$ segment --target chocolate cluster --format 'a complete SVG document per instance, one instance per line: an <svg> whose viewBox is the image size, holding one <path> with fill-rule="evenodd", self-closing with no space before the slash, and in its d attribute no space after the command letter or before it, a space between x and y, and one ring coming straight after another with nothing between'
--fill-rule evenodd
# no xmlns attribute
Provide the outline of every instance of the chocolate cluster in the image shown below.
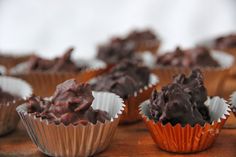
<svg viewBox="0 0 236 157"><path fill-rule="evenodd" d="M49 122L57 124L63 123L65 125L73 124L74 125L82 124L85 125L90 122L94 124L98 121L103 122L106 120L110 120L109 114L105 111L98 110L94 110L91 106L94 99L91 89L90 85L86 84L79 84L73 79L64 82L58 85L54 94L49 101L43 98L34 96L30 97L27 101L27 105L28 113L31 113L43 119L47 119Z"/></svg>
<svg viewBox="0 0 236 157"><path fill-rule="evenodd" d="M72 51L73 53L73 48L71 48L67 50L62 57L58 57L54 59L50 60L48 59L44 59L37 56L32 56L29 61L29 65L27 70L30 71L42 71L59 72L79 72L82 70L86 69L86 65L82 66L79 66L74 63L71 59Z"/></svg>
<svg viewBox="0 0 236 157"><path fill-rule="evenodd" d="M115 64L119 62L124 59L137 60L141 61L141 58L134 52L143 51L148 51L159 48L159 40L156 36L151 30L147 30L139 31L135 30L130 33L125 37L116 37L112 38L110 42L106 44L98 46L98 52L97 57L105 62L109 64Z"/></svg>
<svg viewBox="0 0 236 157"><path fill-rule="evenodd" d="M217 49L225 49L236 48L236 34L231 34L229 35L220 37L216 39L215 39L214 43L214 47Z"/></svg>
<svg viewBox="0 0 236 157"><path fill-rule="evenodd" d="M177 47L174 52L170 52L157 57L157 59L156 64L159 66L168 66L185 67L189 68L198 67L218 67L220 66L218 62L211 56L210 51L210 50L205 47L198 47L191 49L184 50L179 47Z"/></svg>
<svg viewBox="0 0 236 157"><path fill-rule="evenodd" d="M14 95L2 90L2 88L0 88L0 103L4 103L11 102L19 98L18 96Z"/></svg>
<svg viewBox="0 0 236 157"><path fill-rule="evenodd" d="M132 61L125 60L118 64L114 67L106 74L102 75L97 78L95 84L94 82L92 86L94 90L99 91L107 91L115 93L121 97L125 99L129 96L133 94L141 88L142 88L147 85L148 85L149 82L150 72L148 68L137 63Z"/></svg>
<svg viewBox="0 0 236 157"><path fill-rule="evenodd" d="M150 110L151 118L164 124L171 123L172 125L181 124L183 127L187 124L193 126L196 124L204 125L206 122L210 122L210 117L208 108L204 104L207 99L207 93L206 89L203 84L203 79L200 70L193 70L189 77L187 77L183 74L178 75L174 78L173 83L167 85L167 86L163 87L161 91L154 90L151 97L149 106Z"/></svg>

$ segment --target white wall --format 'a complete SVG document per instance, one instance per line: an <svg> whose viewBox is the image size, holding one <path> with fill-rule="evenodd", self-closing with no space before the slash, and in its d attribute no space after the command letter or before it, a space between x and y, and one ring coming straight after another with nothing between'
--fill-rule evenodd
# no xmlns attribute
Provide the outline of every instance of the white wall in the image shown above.
<svg viewBox="0 0 236 157"><path fill-rule="evenodd" d="M170 49L179 44L187 47L202 39L228 32L236 31L236 1L232 0L120 0L116 1L108 0L100 0L98 1L92 0L11 0L0 0L0 50L26 51L31 50L35 50L44 56L50 57L61 54L65 48L71 45L75 46L77 51L76 56L91 57L95 54L97 44L106 41L112 34L120 34L128 32L131 28L141 28L150 27L160 34L164 43L162 49Z"/></svg>

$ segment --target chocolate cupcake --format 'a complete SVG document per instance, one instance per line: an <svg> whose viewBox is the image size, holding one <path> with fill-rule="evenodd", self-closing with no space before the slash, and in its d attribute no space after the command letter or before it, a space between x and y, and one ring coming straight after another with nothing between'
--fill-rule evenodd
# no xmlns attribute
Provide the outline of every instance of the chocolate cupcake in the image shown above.
<svg viewBox="0 0 236 157"><path fill-rule="evenodd" d="M234 59L231 55L221 52L212 51L205 47L198 47L184 50L178 47L177 47L174 52L165 53L165 54L157 56L156 65L152 72L159 76L160 76L161 84L162 85L164 85L171 82L171 80L172 76L181 73L185 73L185 74L189 73L192 69L196 68L200 68L203 73L204 77L204 81L206 85L207 90L208 88L209 95L217 95L219 91L217 89L221 88L220 83L224 78L224 77L229 71L232 65L233 65Z"/></svg>
<svg viewBox="0 0 236 157"><path fill-rule="evenodd" d="M107 91L112 92L120 96L125 100L126 108L124 115L122 115L121 119L121 123L125 123L132 122L139 120L141 118L138 113L138 104L147 99L147 97L158 82L158 80L156 76L151 74L149 70L146 66L144 66L132 61L125 60L118 64L112 68L109 72L91 80L92 88L96 91Z"/></svg>
<svg viewBox="0 0 236 157"><path fill-rule="evenodd" d="M78 84L73 78L72 80L68 80L58 85L56 90L52 97L48 98L44 98L33 96L26 101L26 103L18 107L17 110L32 140L44 154L51 156L63 156L67 157L76 156L91 156L104 150L109 144L119 121L119 116L122 112L124 107L122 99L115 94L104 92L92 92L90 86L87 84ZM54 144L56 140L58 144Z"/></svg>
<svg viewBox="0 0 236 157"><path fill-rule="evenodd" d="M21 104L24 100L32 94L32 90L29 84L22 80L16 78L4 76L0 76L0 136L8 133L14 130L19 122L19 118L15 110L17 106Z"/></svg>
<svg viewBox="0 0 236 157"><path fill-rule="evenodd" d="M159 47L160 43L160 41L154 33L150 30L146 30L140 31L136 30L131 32L126 36L124 37L115 37L110 40L107 44L105 44L98 46L97 54L97 58L102 60L107 63L107 64L112 65L119 63L120 61L124 59L135 60L141 62L146 63L145 56L149 55L146 53L136 53L139 52L150 52L154 55L156 53ZM149 63L146 64L149 65Z"/></svg>
<svg viewBox="0 0 236 157"><path fill-rule="evenodd" d="M103 62L95 60L76 60L72 59L73 48L69 48L61 57L57 57L53 59L45 59L37 56L33 56L26 62L20 64L10 70L11 75L22 78L28 82L33 86L36 95L44 96L48 96L52 94L56 87L56 85L66 80L71 78L75 78L79 81L84 82L106 71L106 66Z"/></svg>
<svg viewBox="0 0 236 157"><path fill-rule="evenodd" d="M207 91L203 83L203 77L200 70L194 70L188 78L183 74L177 75L174 79L172 83L162 87L161 91L154 90L151 96L151 98L140 105L140 112L155 142L161 149L172 152L185 153L191 153L204 150L210 147L214 142L222 127L230 114L230 110L229 106L224 99L217 97L208 98Z"/></svg>

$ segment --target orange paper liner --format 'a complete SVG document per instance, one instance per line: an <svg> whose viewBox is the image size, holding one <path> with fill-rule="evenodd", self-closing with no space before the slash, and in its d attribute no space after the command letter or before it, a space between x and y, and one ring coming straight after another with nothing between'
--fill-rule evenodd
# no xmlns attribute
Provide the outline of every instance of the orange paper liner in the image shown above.
<svg viewBox="0 0 236 157"><path fill-rule="evenodd" d="M118 124L120 115L124 109L123 99L112 93L102 92L94 92L93 94L95 98L92 107L96 109L106 110L112 117L112 121L105 121L105 123L98 122L95 124L89 123L85 125L80 124L75 126L71 125L66 126L62 124L57 125L52 123L50 123L46 120L42 120L41 118L37 118L31 114L27 113L26 105L25 104L18 107L17 110L28 133L31 139L37 146L40 151L50 156L76 157L79 156L91 156L100 152L107 148L109 146Z"/></svg>
<svg viewBox="0 0 236 157"><path fill-rule="evenodd" d="M19 97L20 97L13 101L8 102L4 103L0 103L0 136L4 135L12 131L16 128L19 121L19 116L18 116L16 111L16 107L24 102L24 99L32 94L32 90L30 86L24 81L14 78L10 77L2 76L0 78L0 86L3 90Z"/></svg>
<svg viewBox="0 0 236 157"><path fill-rule="evenodd" d="M220 132L223 126L230 114L230 110L229 105L226 110L227 112L222 115L221 118L216 121L212 122L212 124L206 123L203 127L198 124L197 124L193 127L188 124L187 125L183 127L179 124L178 124L174 126L169 123L168 122L165 126L160 122L153 122L155 121L150 119L142 112L144 112L141 106L140 107L141 113L143 117L143 119L154 141L158 146L160 148L163 150L170 152L181 153L192 153L201 151L205 150L213 145L213 144ZM148 105L146 104L148 103L144 104L142 105Z"/></svg>
<svg viewBox="0 0 236 157"><path fill-rule="evenodd" d="M107 71L107 68L101 68L97 69L90 69L86 70L76 73L62 73L38 72L32 72L28 74L17 74L12 76L18 77L26 81L32 85L35 94L41 96L51 96L55 90L57 85L69 79L73 78L77 80L79 82L85 82L90 79L99 75L102 74Z"/></svg>

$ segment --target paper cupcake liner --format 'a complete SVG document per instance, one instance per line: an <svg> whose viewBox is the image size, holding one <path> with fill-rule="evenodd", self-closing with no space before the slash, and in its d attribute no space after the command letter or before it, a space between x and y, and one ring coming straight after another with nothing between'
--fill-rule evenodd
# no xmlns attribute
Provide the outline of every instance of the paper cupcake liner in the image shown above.
<svg viewBox="0 0 236 157"><path fill-rule="evenodd" d="M17 111L21 118L23 123L26 128L29 135L34 144L36 144L39 150L45 154L57 157L57 156L70 157L89 156L93 155L102 151L108 147L118 125L120 116L124 108L123 100L115 94L106 92L93 92L93 95L95 98L91 106L95 109L99 109L107 111L112 117L111 121L105 121L105 123L98 122L95 124L90 123L86 125L81 125L81 124L74 126L72 125L66 126L62 124L58 125L50 123L46 120L42 120L41 118L37 118L33 115L27 113L26 104L17 107Z"/></svg>
<svg viewBox="0 0 236 157"><path fill-rule="evenodd" d="M213 97L212 99L208 99L205 103L208 107L210 112L212 123L206 123L203 127L198 124L194 125L193 127L188 124L183 127L179 124L174 126L169 123L164 125L160 122L155 122L150 119L150 115L149 111L148 106L149 101L146 101L140 105L140 113L143 117L143 119L154 141L158 146L160 148L166 151L172 152L183 153L192 153L202 151L212 146L220 132L222 127L226 121L230 114L230 110L229 106L224 99L217 97Z"/></svg>
<svg viewBox="0 0 236 157"><path fill-rule="evenodd" d="M86 61L91 64L95 63L93 64L95 65L89 65L89 68L84 70L80 72L52 72L54 73L48 72L37 72L23 73L22 71L27 65L28 64L24 63L15 68L10 70L11 75L22 79L28 82L32 85L35 94L41 96L48 96L52 95L55 90L57 85L69 79L73 78L77 80L79 82L85 82L90 79L99 75L102 74L107 71L107 67L104 63L100 63L93 61Z"/></svg>
<svg viewBox="0 0 236 157"><path fill-rule="evenodd" d="M2 56L0 58L0 64L3 65L7 68L8 68L8 69L13 67L20 63L25 61L29 59L31 55L32 54L26 54L21 56L16 54L8 55L10 54L1 54Z"/></svg>
<svg viewBox="0 0 236 157"><path fill-rule="evenodd" d="M9 92L11 94L19 96L19 99L13 100L15 101L4 103L0 103L0 136L8 133L14 130L16 127L19 121L19 116L18 116L16 111L15 111L17 106L23 103L24 99L28 97L32 94L32 90L29 84L22 80L10 77L2 76L0 76L0 87L1 87L3 91Z"/></svg>

